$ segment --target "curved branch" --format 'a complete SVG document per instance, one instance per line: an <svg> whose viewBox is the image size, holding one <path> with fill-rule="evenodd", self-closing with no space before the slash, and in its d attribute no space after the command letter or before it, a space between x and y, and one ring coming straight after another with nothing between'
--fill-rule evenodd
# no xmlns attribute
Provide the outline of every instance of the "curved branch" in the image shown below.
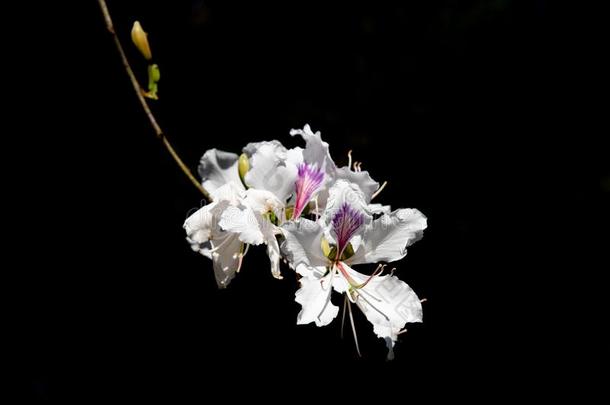
<svg viewBox="0 0 610 405"><path fill-rule="evenodd" d="M188 177L191 182L204 196L209 201L211 201L211 197L207 190L202 185L194 176L178 155L159 125L150 108L147 101L143 95L143 91L130 65L120 41L114 29L113 23L105 0L98 0L105 22L107 31L111 34L123 65L141 105L156 135L162 142L165 147L184 174Z"/></svg>

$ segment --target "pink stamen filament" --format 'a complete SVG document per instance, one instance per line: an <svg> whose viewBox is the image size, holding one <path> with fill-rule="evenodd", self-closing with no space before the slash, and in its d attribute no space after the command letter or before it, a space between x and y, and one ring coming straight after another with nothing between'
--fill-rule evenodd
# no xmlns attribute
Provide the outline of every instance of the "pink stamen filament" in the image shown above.
<svg viewBox="0 0 610 405"><path fill-rule="evenodd" d="M349 274L343 266L343 262L337 261L336 266L339 270L343 276L348 282L350 286L354 287L359 284L356 283L356 282Z"/></svg>
<svg viewBox="0 0 610 405"><path fill-rule="evenodd" d="M360 289L364 287L376 276L380 275L383 271L388 264L382 264L384 265L379 264L374 273L369 276L363 283L358 283L352 278L344 267L342 261L337 261L336 266L342 274L346 279L352 288L356 289Z"/></svg>

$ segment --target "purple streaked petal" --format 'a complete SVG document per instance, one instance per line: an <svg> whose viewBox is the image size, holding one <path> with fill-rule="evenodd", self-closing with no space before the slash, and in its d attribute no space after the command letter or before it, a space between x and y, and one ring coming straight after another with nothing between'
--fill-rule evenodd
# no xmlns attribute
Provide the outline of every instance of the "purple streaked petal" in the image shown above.
<svg viewBox="0 0 610 405"><path fill-rule="evenodd" d="M302 212L311 199L314 193L318 191L322 185L324 178L324 172L315 165L310 165L306 163L301 163L298 167L297 180L295 184L296 192L296 200L292 219L296 219L299 218Z"/></svg>
<svg viewBox="0 0 610 405"><path fill-rule="evenodd" d="M341 254L352 238L364 222L364 214L351 207L348 203L343 203L332 219L332 226L336 236L339 255Z"/></svg>

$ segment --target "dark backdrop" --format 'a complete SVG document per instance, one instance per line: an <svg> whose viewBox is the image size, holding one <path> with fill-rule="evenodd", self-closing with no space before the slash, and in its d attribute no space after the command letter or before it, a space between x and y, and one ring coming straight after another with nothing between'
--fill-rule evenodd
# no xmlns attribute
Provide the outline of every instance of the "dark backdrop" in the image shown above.
<svg viewBox="0 0 610 405"><path fill-rule="evenodd" d="M44 122L31 122L41 128L31 170L41 187L30 209L35 221L24 237L29 241L22 256L25 270L23 361L28 378L27 396L44 399L109 397L142 400L186 396L204 399L212 390L231 397L241 392L272 396L276 385L315 395L332 386L349 397L370 391L407 398L410 393L481 393L483 388L502 386L509 393L535 374L544 348L526 328L526 306L532 302L526 282L549 270L520 259L530 222L547 208L536 198L547 190L549 170L562 177L552 162L539 165L541 156L552 156L558 143L552 132L564 124L557 110L562 86L557 84L554 59L560 41L546 1L440 1L348 4L311 2L278 4L207 1L161 2L108 0L117 31L142 82L146 67L128 39L132 22L137 18L148 32L154 56L161 69L160 100L150 104L177 150L193 171L205 149L214 147L237 152L249 141L278 139L288 145L297 145L287 132L308 123L321 132L337 162L345 164L348 149L377 180L390 183L379 199L395 207L417 207L429 218L429 229L399 265L397 275L425 299L423 324L412 327L400 340L394 362L384 363L385 349L363 317L356 314L363 359L357 359L351 337L340 341L338 320L326 328L294 325L300 307L293 301L298 282L287 270L281 283L271 277L264 251L251 248L241 273L226 290L217 290L209 260L190 251L181 226L189 211L201 205L201 198L157 141L136 100L95 2L86 2L61 29L62 40L41 42L38 49L51 64L59 64L63 74L51 78L58 98L45 98ZM519 355L523 343L538 354L524 363ZM518 364L522 374L506 376L509 363ZM260 380L257 388L245 387Z"/></svg>

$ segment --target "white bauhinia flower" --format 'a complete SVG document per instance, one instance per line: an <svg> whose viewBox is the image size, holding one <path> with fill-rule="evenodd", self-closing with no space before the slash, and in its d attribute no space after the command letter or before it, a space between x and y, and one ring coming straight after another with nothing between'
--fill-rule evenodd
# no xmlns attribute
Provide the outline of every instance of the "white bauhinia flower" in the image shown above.
<svg viewBox="0 0 610 405"><path fill-rule="evenodd" d="M245 197L239 205L235 206L229 206L222 214L219 224L222 229L237 234L240 241L249 245L259 245L263 243L267 245L267 251L271 264L271 269L272 275L276 278L281 279L280 268L280 254L279 245L275 235L280 233L280 229L269 220L271 216L277 218L283 215L283 205L273 193L264 190L248 189L245 193Z"/></svg>
<svg viewBox="0 0 610 405"><path fill-rule="evenodd" d="M299 150L286 151L278 141L249 144L245 149L253 155L247 165L251 168L244 176L240 176L240 156L234 153L213 149L207 151L201 159L198 171L202 179L202 184L211 194L214 203L201 209L188 219L189 229L197 230L197 226L206 224L203 218L213 215L214 224L222 235L230 235L227 243L221 247L226 256L217 256L215 271L219 285L226 286L241 266L241 261L249 245L266 244L271 266L272 276L281 279L279 266L280 258L279 245L275 236L281 232L273 222L281 222L285 219L284 202L289 195L294 192L294 186L298 162L303 158ZM217 191L225 188L230 183L230 189L235 191L235 197L238 201L232 204L222 203L218 200ZM212 258L206 245L193 245L195 249ZM290 165L277 164L283 159L289 159ZM222 258L225 265L220 268L218 262ZM227 259L236 256L231 264ZM244 182L254 188L246 188ZM227 248L233 249L230 255Z"/></svg>
<svg viewBox="0 0 610 405"><path fill-rule="evenodd" d="M212 195L213 203L196 213L201 216L212 216L220 234L226 238L226 244L215 243L218 249L210 252L208 246L199 242L193 246L204 255L217 258L215 270L219 284L226 285L232 278L241 264L241 260L249 245L266 244L273 275L280 279L279 266L280 254L276 235L280 233L277 227L287 220L299 218L312 201L320 202L319 209L314 209L318 216L326 206L330 185L342 179L348 179L364 191L364 199L369 202L378 186L366 172L352 171L350 167L337 168L330 156L327 143L322 140L319 132L313 133L307 124L303 130L292 130L291 135L300 135L306 142L305 148L286 149L279 141L249 143L244 149L241 157L234 153L213 149L206 151L202 158L198 169L203 185ZM216 192L230 183L237 202L230 204L218 200ZM371 203L367 209L373 214L388 212L390 208ZM196 221L192 216L187 223L203 225L202 220ZM227 254L220 257L220 251ZM228 248L234 253L228 254ZM199 229L193 224L192 229ZM224 264L219 265L221 258Z"/></svg>
<svg viewBox="0 0 610 405"><path fill-rule="evenodd" d="M298 325L314 322L320 327L329 323L338 315L338 307L331 302L332 290L345 294L344 309L348 310L353 329L353 320L350 303L355 303L374 326L374 332L385 341L388 347L388 358L393 358L393 346L406 323L422 322L422 309L420 300L410 287L393 275L382 275L385 265L380 264L372 275L364 275L352 269L352 265L369 263L392 262L405 257L407 247L420 238L427 225L425 217L416 209L400 209L373 220L363 192L353 184L340 180L331 188L326 211L317 223L303 218L297 222L289 222L282 226L285 238L282 248L290 262L301 276L301 287L296 294L296 300L303 307L297 318ZM359 350L354 328L357 350Z"/></svg>
<svg viewBox="0 0 610 405"><path fill-rule="evenodd" d="M313 200L329 178L325 173L326 161L323 156L319 154L322 143L318 136L318 142L307 142L305 149L298 147L291 149L287 149L278 141L249 143L244 149L245 155L249 157L249 163L250 169L245 176L245 184L250 187L268 190L274 193L290 210L288 219L298 219L309 203ZM287 218L282 218L282 222Z"/></svg>
<svg viewBox="0 0 610 405"><path fill-rule="evenodd" d="M244 253L244 243L240 241L238 234L224 230L219 225L223 212L232 207L236 207L243 198L243 192L232 181L222 186L214 189L211 193L214 201L200 209L187 218L183 226L187 234L187 239L191 245L192 249L211 259L213 263L214 274L219 287L225 288L239 270Z"/></svg>
<svg viewBox="0 0 610 405"><path fill-rule="evenodd" d="M234 182L229 182L211 192L213 202L203 207L190 216L183 224L187 234L187 239L191 244L192 248L212 260L217 284L222 288L226 287L240 269L249 245L255 245L266 244L271 264L272 276L282 279L279 268L280 256L279 246L275 236L281 231L268 219L270 215L280 215L281 204L273 194L267 191L251 189L244 191Z"/></svg>
<svg viewBox="0 0 610 405"><path fill-rule="evenodd" d="M277 140L250 143L244 147L242 157L246 159L247 170L240 176L240 156L234 153L213 149L207 151L201 159L198 171L202 179L203 186L210 192L231 181L241 189L251 188L268 191L274 194L281 203L290 208L289 219L298 219L309 205L318 215L324 210L330 187L338 180L344 180L356 184L363 192L367 203L371 201L375 193L379 188L379 184L371 178L368 172L354 169L350 165L338 168L330 156L328 143L323 141L319 131L314 133L308 124L302 129L292 129L289 133L293 136L300 135L305 142L305 148L297 147L288 150ZM281 224L286 218L277 218ZM317 204L317 209L313 204L314 200Z"/></svg>

